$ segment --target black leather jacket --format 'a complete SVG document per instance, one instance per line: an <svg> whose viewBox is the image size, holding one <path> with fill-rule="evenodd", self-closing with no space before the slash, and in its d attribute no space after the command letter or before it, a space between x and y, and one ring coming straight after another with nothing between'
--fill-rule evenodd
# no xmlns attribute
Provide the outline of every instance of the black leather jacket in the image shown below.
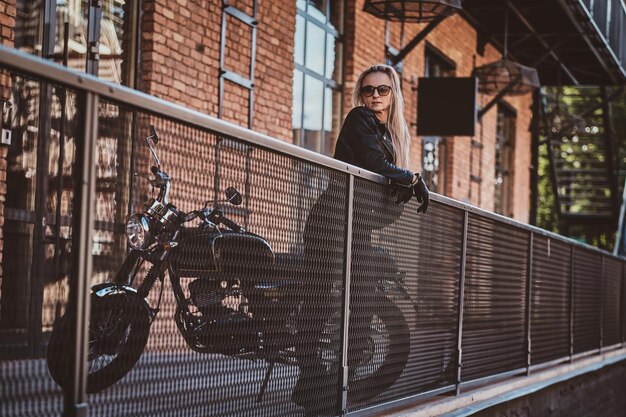
<svg viewBox="0 0 626 417"><path fill-rule="evenodd" d="M373 112L365 107L361 106L352 109L347 116L340 132L335 150L335 158L382 175L390 179L395 184L410 185L415 174L408 170L395 165L395 155L389 132L383 123L379 121Z"/></svg>

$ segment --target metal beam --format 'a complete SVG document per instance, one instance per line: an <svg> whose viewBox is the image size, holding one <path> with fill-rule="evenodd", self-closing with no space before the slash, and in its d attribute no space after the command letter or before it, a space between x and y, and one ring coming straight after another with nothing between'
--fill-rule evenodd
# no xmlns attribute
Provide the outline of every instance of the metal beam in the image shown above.
<svg viewBox="0 0 626 417"><path fill-rule="evenodd" d="M507 84L507 86L500 91L497 95L482 108L479 111L477 115L478 120L482 119L485 114L506 95L511 91L514 86L519 82L519 76Z"/></svg>
<svg viewBox="0 0 626 417"><path fill-rule="evenodd" d="M439 16L434 19L420 32L400 51L396 55L392 55L390 59L391 62L394 67L400 63L431 31L435 29L447 16Z"/></svg>
<svg viewBox="0 0 626 417"><path fill-rule="evenodd" d="M549 55L553 57L559 64L562 70L565 72L575 85L578 85L579 83L575 76L572 73L565 65L542 37L541 37L533 26L526 18L518 8L509 1L507 1L507 5L520 21L536 38L549 52Z"/></svg>

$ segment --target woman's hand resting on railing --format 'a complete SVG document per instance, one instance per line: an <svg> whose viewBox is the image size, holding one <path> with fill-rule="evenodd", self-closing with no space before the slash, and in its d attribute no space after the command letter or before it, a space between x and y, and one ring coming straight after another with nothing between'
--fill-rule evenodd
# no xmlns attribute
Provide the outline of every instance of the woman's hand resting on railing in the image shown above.
<svg viewBox="0 0 626 417"><path fill-rule="evenodd" d="M430 193L423 179L420 175L416 174L416 179L409 187L399 186L398 195L395 204L406 203L414 196L420 205L417 210L417 213L423 212L426 213L430 200Z"/></svg>

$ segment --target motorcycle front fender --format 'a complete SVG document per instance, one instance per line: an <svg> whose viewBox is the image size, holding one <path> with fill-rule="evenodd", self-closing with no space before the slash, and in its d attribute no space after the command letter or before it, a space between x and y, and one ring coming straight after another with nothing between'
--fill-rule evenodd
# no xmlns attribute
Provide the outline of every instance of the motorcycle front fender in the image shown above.
<svg viewBox="0 0 626 417"><path fill-rule="evenodd" d="M133 298L139 299L140 297L136 289L132 287L128 286L111 283L101 283L91 287L92 295L98 299L103 299L107 297L113 297L123 295ZM147 312L150 316L150 320L152 320L156 314L155 310L151 308L146 299L144 297L143 304Z"/></svg>

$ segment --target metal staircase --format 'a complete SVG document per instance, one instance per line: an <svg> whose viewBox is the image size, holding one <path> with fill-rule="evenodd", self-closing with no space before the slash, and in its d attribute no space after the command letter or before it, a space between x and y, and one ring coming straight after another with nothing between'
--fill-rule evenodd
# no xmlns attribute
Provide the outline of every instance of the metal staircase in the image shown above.
<svg viewBox="0 0 626 417"><path fill-rule="evenodd" d="M617 228L620 199L618 198L617 175L617 150L618 146L611 123L611 109L610 102L621 94L621 90L613 91L598 87L567 87L546 90L543 111L543 128L548 150L551 179L559 221L558 227L561 234L580 238L590 243L599 236L605 233L613 233Z"/></svg>

